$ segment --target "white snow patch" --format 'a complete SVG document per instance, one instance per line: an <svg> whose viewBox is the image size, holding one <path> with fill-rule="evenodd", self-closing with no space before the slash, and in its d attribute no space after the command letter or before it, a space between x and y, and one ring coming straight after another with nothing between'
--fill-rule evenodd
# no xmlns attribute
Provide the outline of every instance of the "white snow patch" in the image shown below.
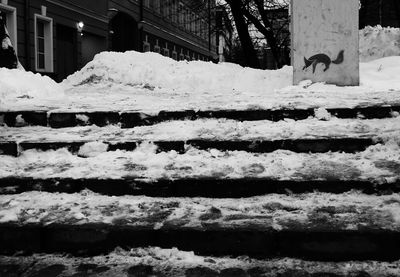
<svg viewBox="0 0 400 277"><path fill-rule="evenodd" d="M322 108L317 108L319 109L315 109L315 117L320 120L327 121L331 120L332 116L326 109Z"/></svg>
<svg viewBox="0 0 400 277"><path fill-rule="evenodd" d="M101 142L93 141L95 142L90 142L86 143L80 147L78 154L81 157L95 157L102 153L103 153L107 152L108 146L108 145L102 142Z"/></svg>

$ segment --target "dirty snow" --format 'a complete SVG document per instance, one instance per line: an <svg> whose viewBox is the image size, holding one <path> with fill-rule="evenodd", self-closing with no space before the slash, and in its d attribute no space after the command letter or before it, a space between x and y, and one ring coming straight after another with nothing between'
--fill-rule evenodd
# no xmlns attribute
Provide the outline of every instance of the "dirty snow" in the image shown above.
<svg viewBox="0 0 400 277"><path fill-rule="evenodd" d="M238 199L188 198L161 198L138 196L104 196L86 190L79 193L72 194L39 192L28 192L15 195L0 195L0 223L33 224L47 225L52 224L70 224L74 225L97 224L124 225L124 227L134 227L150 229L166 229L170 230L188 228L199 230L204 230L216 228L221 229L272 230L298 229L305 230L311 230L315 227L319 230L335 227L339 230L355 230L369 228L376 230L400 230L400 194L394 194L382 196L367 195L357 192L351 192L340 194L322 193L318 192L292 195L271 194L262 196ZM317 213L330 215L330 220L326 222L318 217ZM218 225L203 224L218 221Z"/></svg>
<svg viewBox="0 0 400 277"><path fill-rule="evenodd" d="M336 152L314 154L302 153L296 153L284 150L280 150L270 153L255 154L242 151L199 150L187 145L185 154L179 154L174 151L157 153L157 147L150 143L143 142L136 150L130 152L117 150L112 152L100 153L94 157L84 158L72 154L66 149L53 150L43 152L35 150L24 151L20 157L0 156L0 177L29 177L46 179L47 178L98 178L102 179L137 178L149 180L164 179L212 177L216 178L270 178L276 180L370 180L378 183L395 182L399 180L400 158L400 143L397 137L389 140L385 143L371 146L364 151L353 154Z"/></svg>
<svg viewBox="0 0 400 277"><path fill-rule="evenodd" d="M224 119L202 119L191 121L172 121L164 122L150 126L143 126L127 129L114 125L99 127L95 125L69 128L54 129L47 127L0 127L0 142L68 142L82 142L94 141L115 142L138 141L172 141L176 140L183 141L198 139L211 140L263 140L302 139L335 138L374 138L378 140L387 140L394 137L400 137L400 116L382 119L339 119L331 115L324 109L319 109L316 113L316 117L298 121L287 119L277 122L264 120L258 121L240 121Z"/></svg>

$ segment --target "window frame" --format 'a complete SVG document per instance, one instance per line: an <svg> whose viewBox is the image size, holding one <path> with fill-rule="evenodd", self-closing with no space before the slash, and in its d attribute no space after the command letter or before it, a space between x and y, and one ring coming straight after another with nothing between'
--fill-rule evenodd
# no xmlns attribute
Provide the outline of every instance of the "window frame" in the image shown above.
<svg viewBox="0 0 400 277"><path fill-rule="evenodd" d="M7 29L9 33L10 39L16 54L18 55L18 46L17 25L17 10L15 7L7 5L7 4L0 3L0 12L6 13Z"/></svg>
<svg viewBox="0 0 400 277"><path fill-rule="evenodd" d="M54 73L54 63L53 32L53 19L49 17L38 14L34 14L34 38L35 60L35 71L39 72ZM44 22L44 56L45 60L44 61L45 65L44 68L38 68L38 31L37 29L38 21Z"/></svg>

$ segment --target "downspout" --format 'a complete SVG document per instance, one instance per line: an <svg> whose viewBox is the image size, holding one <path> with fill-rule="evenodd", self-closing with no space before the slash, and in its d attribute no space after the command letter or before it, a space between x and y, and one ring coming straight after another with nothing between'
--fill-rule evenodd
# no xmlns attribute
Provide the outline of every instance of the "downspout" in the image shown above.
<svg viewBox="0 0 400 277"><path fill-rule="evenodd" d="M139 43L138 48L139 52L143 52L143 23L144 15L143 17L144 0L140 0L139 5L139 11L140 9L139 18L139 25L138 23L139 31Z"/></svg>
<svg viewBox="0 0 400 277"><path fill-rule="evenodd" d="M209 26L208 35L208 46L209 54L211 57L211 59L213 55L211 53L211 2L212 1L208 0L208 28Z"/></svg>
<svg viewBox="0 0 400 277"><path fill-rule="evenodd" d="M25 66L26 70L31 70L31 58L30 39L30 0L25 0L25 46Z"/></svg>

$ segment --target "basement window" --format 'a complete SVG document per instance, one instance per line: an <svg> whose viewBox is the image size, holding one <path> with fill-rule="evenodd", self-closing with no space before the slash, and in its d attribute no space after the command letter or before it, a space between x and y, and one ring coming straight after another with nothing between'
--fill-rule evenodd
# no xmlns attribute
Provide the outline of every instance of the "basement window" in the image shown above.
<svg viewBox="0 0 400 277"><path fill-rule="evenodd" d="M35 14L34 18L35 30L34 28L35 40L35 59L36 71L43 72L53 72L53 20L50 18L41 15Z"/></svg>

